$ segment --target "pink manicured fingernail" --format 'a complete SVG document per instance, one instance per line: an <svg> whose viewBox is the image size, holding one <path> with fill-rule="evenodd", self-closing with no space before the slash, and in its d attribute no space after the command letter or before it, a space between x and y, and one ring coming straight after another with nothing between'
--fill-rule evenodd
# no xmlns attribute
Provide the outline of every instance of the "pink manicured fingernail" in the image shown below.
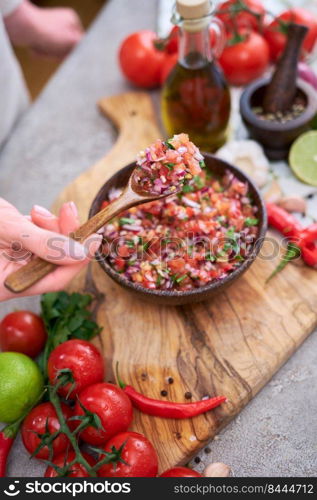
<svg viewBox="0 0 317 500"><path fill-rule="evenodd" d="M63 249L68 257L70 257L75 260L82 260L87 258L87 251L85 248L85 246L79 243L74 241L67 238L65 238L62 245Z"/></svg>
<svg viewBox="0 0 317 500"><path fill-rule="evenodd" d="M78 218L78 211L76 206L74 202L72 200L70 203L69 201L69 206L71 209L75 218Z"/></svg>
<svg viewBox="0 0 317 500"><path fill-rule="evenodd" d="M40 215L44 217L46 217L51 218L55 216L50 212L50 211L43 207L38 205L34 205L33 208L34 211Z"/></svg>

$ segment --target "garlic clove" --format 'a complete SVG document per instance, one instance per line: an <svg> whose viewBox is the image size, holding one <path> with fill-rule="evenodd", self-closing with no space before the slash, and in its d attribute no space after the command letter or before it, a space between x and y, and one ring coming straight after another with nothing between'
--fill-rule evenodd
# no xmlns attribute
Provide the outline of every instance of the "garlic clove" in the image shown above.
<svg viewBox="0 0 317 500"><path fill-rule="evenodd" d="M270 185L266 192L264 194L264 198L266 202L273 203L278 203L282 197L282 190L279 184L276 180L273 180Z"/></svg>
<svg viewBox="0 0 317 500"><path fill-rule="evenodd" d="M268 179L269 167L269 162L265 155L262 147L256 141L250 140L242 140L240 141L230 141L217 151L216 156L236 166L242 170L253 179L258 186L261 187L265 185Z"/></svg>
<svg viewBox="0 0 317 500"><path fill-rule="evenodd" d="M232 475L232 473L231 468L227 465L223 463L210 463L205 469L203 473L204 477L228 477Z"/></svg>
<svg viewBox="0 0 317 500"><path fill-rule="evenodd" d="M284 209L289 212L295 212L299 213L304 214L306 213L307 205L306 201L302 198L298 196L289 196L281 199L278 204Z"/></svg>

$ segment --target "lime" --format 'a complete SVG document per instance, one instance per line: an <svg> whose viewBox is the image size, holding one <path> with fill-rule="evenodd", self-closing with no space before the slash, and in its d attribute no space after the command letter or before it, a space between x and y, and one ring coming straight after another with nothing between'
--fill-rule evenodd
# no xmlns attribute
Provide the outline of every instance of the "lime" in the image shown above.
<svg viewBox="0 0 317 500"><path fill-rule="evenodd" d="M36 363L24 354L12 352L4 352L0 354L0 421L7 423L13 422L22 416L25 412L30 407L36 402L43 390L43 377Z"/></svg>
<svg viewBox="0 0 317 500"><path fill-rule="evenodd" d="M317 131L309 131L298 137L291 147L289 155L289 163L292 170L297 177L304 182L317 187Z"/></svg>

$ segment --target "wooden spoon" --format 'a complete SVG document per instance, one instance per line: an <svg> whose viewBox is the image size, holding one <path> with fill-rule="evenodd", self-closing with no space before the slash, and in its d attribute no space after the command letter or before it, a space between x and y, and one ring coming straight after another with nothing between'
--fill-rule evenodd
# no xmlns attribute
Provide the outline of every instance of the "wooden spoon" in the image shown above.
<svg viewBox="0 0 317 500"><path fill-rule="evenodd" d="M166 197L178 192L178 190L164 192L163 194L153 194L141 190L135 178L135 170L130 177L127 185L120 196L110 204L69 235L73 239L81 243L83 243L91 234L95 233L114 217L129 208L134 206ZM23 292L58 267L56 264L44 260L38 257L36 257L19 269L8 276L4 283L5 287L13 293L18 293Z"/></svg>

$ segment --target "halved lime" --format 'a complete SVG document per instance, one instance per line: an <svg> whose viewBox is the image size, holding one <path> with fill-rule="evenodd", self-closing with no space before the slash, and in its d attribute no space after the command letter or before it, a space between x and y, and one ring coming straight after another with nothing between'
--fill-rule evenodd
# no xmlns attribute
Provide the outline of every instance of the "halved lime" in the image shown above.
<svg viewBox="0 0 317 500"><path fill-rule="evenodd" d="M298 137L292 145L289 154L289 163L292 170L297 177L304 182L317 187L317 131L309 131Z"/></svg>

